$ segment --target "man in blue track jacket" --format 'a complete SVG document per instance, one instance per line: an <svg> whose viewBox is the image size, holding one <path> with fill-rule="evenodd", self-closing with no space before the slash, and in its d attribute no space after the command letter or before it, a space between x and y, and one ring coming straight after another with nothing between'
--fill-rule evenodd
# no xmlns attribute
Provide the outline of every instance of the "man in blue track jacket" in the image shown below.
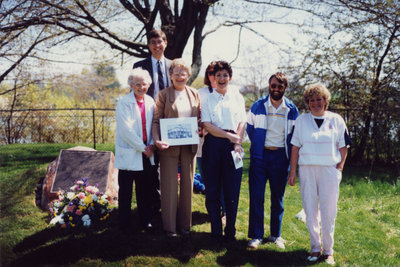
<svg viewBox="0 0 400 267"><path fill-rule="evenodd" d="M256 248L262 243L264 234L264 201L266 182L269 180L271 195L271 204L270 235L267 239L268 242L274 242L279 248L284 249L286 241L281 237L281 226L284 210L283 203L283 199L288 177L288 172L291 149L290 139L293 131L294 123L299 114L299 111L292 101L285 97L284 94L288 86L288 82L287 78L283 73L277 72L270 77L269 82L269 95L261 98L253 104L248 115L247 128L248 135L251 142L250 153L249 185L250 195L250 210L248 236L252 240L247 244L251 248Z"/></svg>

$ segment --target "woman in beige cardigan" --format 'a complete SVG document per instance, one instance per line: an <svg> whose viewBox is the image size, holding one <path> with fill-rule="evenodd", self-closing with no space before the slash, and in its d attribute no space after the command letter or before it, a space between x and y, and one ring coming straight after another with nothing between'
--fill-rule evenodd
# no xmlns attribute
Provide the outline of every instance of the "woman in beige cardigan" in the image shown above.
<svg viewBox="0 0 400 267"><path fill-rule="evenodd" d="M175 59L172 63L169 72L173 85L161 91L158 96L152 126L152 133L154 142L160 153L160 172L161 194L161 212L164 231L171 237L176 236L177 232L183 235L189 234L191 225L191 214L193 183L193 179L195 168L195 158L197 150L197 145L188 145L170 146L161 140L160 133L160 118L196 117L200 122L200 98L197 90L187 86L186 84L191 74L190 66L185 63L182 59ZM178 198L178 182L177 178L179 161L181 166L179 189L179 201Z"/></svg>

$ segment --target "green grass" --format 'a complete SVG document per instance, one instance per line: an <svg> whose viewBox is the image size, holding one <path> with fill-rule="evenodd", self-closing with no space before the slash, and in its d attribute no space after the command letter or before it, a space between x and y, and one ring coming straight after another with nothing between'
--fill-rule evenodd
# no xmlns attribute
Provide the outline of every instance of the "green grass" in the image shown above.
<svg viewBox="0 0 400 267"><path fill-rule="evenodd" d="M56 158L60 150L74 146L69 144L39 144L35 145L12 145L2 146L0 150L0 226L1 266L60 266L183 266L209 266L232 265L238 266L293 265L307 265L305 258L309 251L309 239L306 224L294 218L301 209L301 200L298 184L294 187L287 187L285 197L285 213L282 228L282 235L287 241L286 250L281 251L269 243L261 245L257 250L246 249L249 207L248 178L248 159L245 163L237 220L237 243L222 248L210 240L210 228L204 203L204 195L195 194L193 198L193 224L191 237L169 239L160 232L152 235L135 230L132 234L119 233L116 226L116 211L112 214L107 222L92 229L79 231L66 231L48 226L49 218L48 213L35 207L35 191L37 183L44 177L48 163ZM366 171L359 167L346 166L341 186L335 235L335 259L338 266L400 266L400 191L398 179L391 183L383 182L385 174ZM266 190L265 235L269 235L269 190ZM97 150L114 150L112 145L99 145ZM137 225L137 215L134 209L135 228ZM315 265L325 266L324 262ZM133 208L137 204L133 200Z"/></svg>

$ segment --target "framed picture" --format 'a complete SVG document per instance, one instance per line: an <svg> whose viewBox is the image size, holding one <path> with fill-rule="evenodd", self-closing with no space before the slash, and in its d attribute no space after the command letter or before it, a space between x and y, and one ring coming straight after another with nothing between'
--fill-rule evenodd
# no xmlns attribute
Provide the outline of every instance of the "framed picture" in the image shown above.
<svg viewBox="0 0 400 267"><path fill-rule="evenodd" d="M181 118L172 118L160 119L160 124L161 140L167 143L171 146L182 145L199 144L199 136L196 132L198 129L197 117L183 117Z"/></svg>

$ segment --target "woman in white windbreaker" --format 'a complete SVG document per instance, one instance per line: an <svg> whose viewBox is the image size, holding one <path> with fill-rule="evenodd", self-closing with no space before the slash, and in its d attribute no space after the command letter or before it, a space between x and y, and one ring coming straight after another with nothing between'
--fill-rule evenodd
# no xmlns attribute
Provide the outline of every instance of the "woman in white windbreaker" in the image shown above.
<svg viewBox="0 0 400 267"><path fill-rule="evenodd" d="M312 84L305 91L303 95L305 101L311 112L303 114L296 119L293 136L291 141L292 145L290 173L288 183L292 186L295 184L297 163L299 166L299 181L303 207L306 214L306 221L310 236L311 248L311 254L306 259L311 262L317 261L323 254L326 263L334 266L333 250L335 221L337 213L337 205L339 193L339 186L342 176L342 172L347 155L347 147L351 143L344 120L340 115L327 110L331 97L330 93L324 85L320 84ZM320 228L318 217L319 212L321 219L321 226ZM320 236L321 231L322 241Z"/></svg>
<svg viewBox="0 0 400 267"><path fill-rule="evenodd" d="M137 207L141 225L146 230L152 230L153 218L156 208L157 196L151 193L155 187L158 179L157 167L154 162L154 147L151 132L151 127L155 105L153 98L147 95L146 93L152 81L149 73L141 68L134 68L128 78L128 83L132 91L117 102L116 119L117 125L116 129L115 162L115 167L119 169L118 178L119 190L118 195L119 217L119 225L122 230L130 230L130 218L133 183L135 179L135 187Z"/></svg>

